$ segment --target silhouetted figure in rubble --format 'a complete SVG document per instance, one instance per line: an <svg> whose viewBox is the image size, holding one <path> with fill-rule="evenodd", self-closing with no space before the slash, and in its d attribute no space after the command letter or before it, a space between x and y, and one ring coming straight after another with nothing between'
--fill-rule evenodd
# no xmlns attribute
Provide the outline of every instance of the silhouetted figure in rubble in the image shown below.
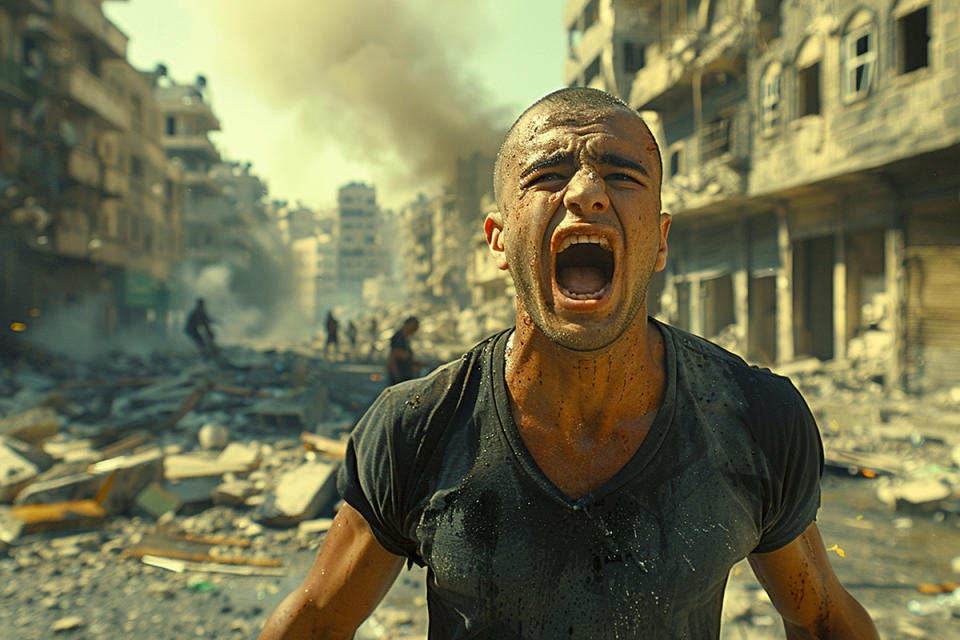
<svg viewBox="0 0 960 640"><path fill-rule="evenodd" d="M198 298L194 307L189 314L187 320L185 327L185 332L198 347L205 356L212 355L216 356L217 351L214 339L214 333L211 326L214 321L207 315L203 298Z"/></svg>
<svg viewBox="0 0 960 640"><path fill-rule="evenodd" d="M419 328L419 319L415 316L410 316L404 320L402 327L391 337L390 346L390 352L387 359L386 366L388 374L388 384L393 385L417 377L417 370L422 367L422 363L414 359L413 352L409 339Z"/></svg>
<svg viewBox="0 0 960 640"><path fill-rule="evenodd" d="M326 326L327 338L325 348L325 352L329 352L332 347L335 356L339 348L338 337L338 330L339 324L331 311L328 312L326 319Z"/></svg>
<svg viewBox="0 0 960 640"><path fill-rule="evenodd" d="M352 320L348 322L346 330L346 334L350 345L351 357L355 357L356 349L357 332L358 332L357 328L354 322Z"/></svg>

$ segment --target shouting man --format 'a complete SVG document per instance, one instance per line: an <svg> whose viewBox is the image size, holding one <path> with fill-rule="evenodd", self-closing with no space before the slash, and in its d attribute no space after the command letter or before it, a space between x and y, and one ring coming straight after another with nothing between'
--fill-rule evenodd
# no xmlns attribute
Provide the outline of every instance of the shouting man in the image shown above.
<svg viewBox="0 0 960 640"><path fill-rule="evenodd" d="M494 178L499 212L486 218L484 231L496 265L509 270L517 287L515 328L489 338L460 359L423 378L388 388L354 429L338 484L345 501L303 585L285 599L268 621L260 638L349 638L391 585L405 560L426 566L431 639L718 638L724 589L731 566L746 557L783 618L788 638L876 638L875 628L865 610L839 585L815 524L823 455L817 427L801 396L787 379L753 367L709 342L653 320L646 315L646 290L652 274L665 268L670 216L660 210L661 163L657 144L640 116L616 98L595 90L576 88L551 93L523 113L508 133L499 153Z"/></svg>

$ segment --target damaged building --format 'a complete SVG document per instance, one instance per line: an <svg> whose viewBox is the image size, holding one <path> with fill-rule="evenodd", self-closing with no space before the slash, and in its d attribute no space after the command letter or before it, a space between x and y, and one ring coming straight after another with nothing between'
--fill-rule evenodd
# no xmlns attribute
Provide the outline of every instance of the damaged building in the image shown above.
<svg viewBox="0 0 960 640"><path fill-rule="evenodd" d="M943 0L786 3L773 1L574 0L566 4L565 20L571 40L565 73L568 83L612 90L647 117L660 145L663 161L663 208L674 215L667 274L655 282L660 316L696 333L717 338L752 361L774 365L805 357L841 361L878 360L878 379L888 386L919 392L953 386L960 375L960 304L951 292L960 281L960 43L955 36L960 7Z"/></svg>
<svg viewBox="0 0 960 640"><path fill-rule="evenodd" d="M0 311L5 335L32 330L66 310L77 324L85 317L104 334L123 327L161 331L167 318L171 271L181 247L180 220L183 202L179 170L160 152L160 135L149 87L126 60L127 37L103 15L100 0L8 0L0 3L0 259Z"/></svg>

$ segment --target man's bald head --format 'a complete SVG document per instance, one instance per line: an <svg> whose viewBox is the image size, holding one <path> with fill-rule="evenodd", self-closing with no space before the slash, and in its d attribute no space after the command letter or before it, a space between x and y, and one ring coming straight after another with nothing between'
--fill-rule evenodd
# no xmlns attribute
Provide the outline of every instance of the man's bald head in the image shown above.
<svg viewBox="0 0 960 640"><path fill-rule="evenodd" d="M521 113L507 132L497 155L494 171L494 188L497 205L502 209L501 196L504 164L514 152L521 126L530 118L540 114L548 113L554 122L576 124L583 123L620 112L625 112L637 118L643 125L650 137L659 168L660 181L662 185L662 161L659 148L653 135L648 126L639 113L615 96L600 90L583 87L571 87L555 91L541 98Z"/></svg>

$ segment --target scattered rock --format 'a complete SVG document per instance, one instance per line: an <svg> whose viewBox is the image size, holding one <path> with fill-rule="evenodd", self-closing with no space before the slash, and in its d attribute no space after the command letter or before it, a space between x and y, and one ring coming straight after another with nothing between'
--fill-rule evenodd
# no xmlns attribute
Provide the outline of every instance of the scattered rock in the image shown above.
<svg viewBox="0 0 960 640"><path fill-rule="evenodd" d="M198 434L198 440L201 446L207 449L222 449L228 445L230 433L228 429L223 425L215 423L207 423L202 426Z"/></svg>
<svg viewBox="0 0 960 640"><path fill-rule="evenodd" d="M253 516L257 521L269 526L288 527L313 518L325 507L330 508L338 498L335 485L337 464L326 462L316 461L306 463L282 476L274 490L268 494L266 500L255 509Z"/></svg>
<svg viewBox="0 0 960 640"><path fill-rule="evenodd" d="M78 616L71 616L58 619L51 626L51 631L56 632L68 631L71 630L76 629L84 625L84 619Z"/></svg>

